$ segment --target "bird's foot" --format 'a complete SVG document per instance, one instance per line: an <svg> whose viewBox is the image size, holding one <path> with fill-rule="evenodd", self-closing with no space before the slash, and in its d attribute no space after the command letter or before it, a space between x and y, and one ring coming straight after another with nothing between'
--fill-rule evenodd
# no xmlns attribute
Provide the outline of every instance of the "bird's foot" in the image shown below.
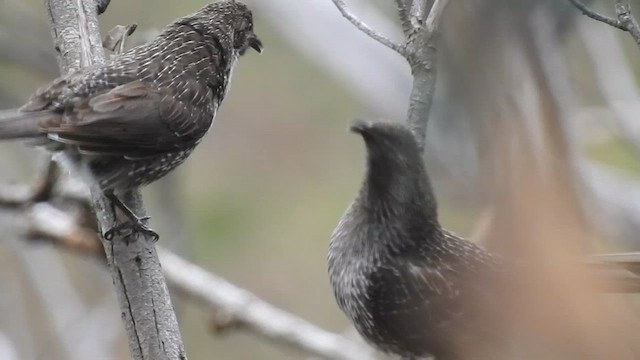
<svg viewBox="0 0 640 360"><path fill-rule="evenodd" d="M154 242L159 239L159 235L153 230L146 225L145 222L150 219L149 215L141 218L137 218L134 220L130 220L119 224L109 229L104 235L106 240L111 241L116 234L120 236L129 236L135 233L141 233L152 237Z"/></svg>
<svg viewBox="0 0 640 360"><path fill-rule="evenodd" d="M105 240L111 241L115 234L127 236L134 234L139 234L141 233L151 237L155 243L159 239L159 235L145 224L150 218L149 216L139 217L112 192L105 192L105 195L115 207L119 208L122 212L129 220L119 224L111 228L104 234Z"/></svg>

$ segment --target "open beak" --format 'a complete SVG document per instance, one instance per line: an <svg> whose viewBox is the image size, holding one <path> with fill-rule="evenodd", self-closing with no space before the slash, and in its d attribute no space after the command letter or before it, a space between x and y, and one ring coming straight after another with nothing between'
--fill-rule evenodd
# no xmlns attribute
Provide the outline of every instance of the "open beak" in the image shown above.
<svg viewBox="0 0 640 360"><path fill-rule="evenodd" d="M253 34L248 38L248 42L249 46L259 53L262 53L263 49L263 47L262 43L255 34Z"/></svg>

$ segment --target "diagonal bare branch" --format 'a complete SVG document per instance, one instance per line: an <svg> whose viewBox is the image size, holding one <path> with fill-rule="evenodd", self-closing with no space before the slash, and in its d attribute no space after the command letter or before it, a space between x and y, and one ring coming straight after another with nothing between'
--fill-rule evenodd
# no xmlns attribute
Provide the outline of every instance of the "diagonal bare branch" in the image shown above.
<svg viewBox="0 0 640 360"><path fill-rule="evenodd" d="M372 360L374 351L370 348L351 341L339 335L327 332L303 320L285 312L265 302L254 295L199 267L184 260L167 250L159 249L159 253L168 283L177 288L184 294L203 305L216 311L223 311L224 325L248 329L256 334L278 343L282 343L297 348L324 359L337 360Z"/></svg>
<svg viewBox="0 0 640 360"><path fill-rule="evenodd" d="M379 42L389 48L393 50L401 55L406 57L406 51L405 46L394 42L394 41L379 33L367 25L350 12L343 0L332 0L335 5L343 16L348 20L355 26L364 33L373 39Z"/></svg>
<svg viewBox="0 0 640 360"><path fill-rule="evenodd" d="M341 13L361 31L402 55L410 65L413 77L413 85L409 101L409 108L406 121L416 137L420 148L423 149L426 135L426 128L435 90L436 74L437 72L435 68L437 56L436 37L440 20L449 0L396 0L407 44L401 46L391 41L362 22L348 10L343 0L332 0Z"/></svg>
<svg viewBox="0 0 640 360"><path fill-rule="evenodd" d="M624 31L627 29L616 19L602 15L593 10L588 8L588 7L578 0L568 0L585 15L595 20L602 22L606 24Z"/></svg>
<svg viewBox="0 0 640 360"><path fill-rule="evenodd" d="M629 33L636 43L639 48L640 46L640 26L637 21L633 16L631 12L631 7L627 1L619 0L615 0L615 10L617 19L611 18L600 14L589 8L578 0L569 0L572 4L588 17Z"/></svg>
<svg viewBox="0 0 640 360"><path fill-rule="evenodd" d="M375 351L370 347L351 340L341 335L324 330L296 316L267 303L255 295L192 263L167 250L159 248L158 252L163 265L163 270L169 286L214 314L215 319L225 320L215 323L222 330L240 329L248 331L276 344L282 344L302 351L319 358L330 360L373 360ZM26 209L24 219L31 235L48 241L61 248L92 257L104 263L104 252L95 232L82 226L75 217L47 203L38 203Z"/></svg>

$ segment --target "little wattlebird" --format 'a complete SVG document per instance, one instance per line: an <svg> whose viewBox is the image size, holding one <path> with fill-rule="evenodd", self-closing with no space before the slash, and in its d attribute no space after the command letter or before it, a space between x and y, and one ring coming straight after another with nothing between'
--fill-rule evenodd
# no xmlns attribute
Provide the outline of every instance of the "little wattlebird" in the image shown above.
<svg viewBox="0 0 640 360"><path fill-rule="evenodd" d="M234 0L220 0L207 5L195 13L176 20L152 41L116 56L105 64L86 68L78 72L57 78L37 91L24 106L16 110L0 111L0 139L34 138L49 149L65 151L85 162L93 179L109 199L131 220L116 230L126 227L158 236L117 197L128 190L154 182L181 164L190 154L211 126L217 111L228 89L233 69L239 56L243 55L249 47L261 53L263 45L254 32L252 14L246 5ZM104 233L106 238L112 237L115 228Z"/></svg>
<svg viewBox="0 0 640 360"><path fill-rule="evenodd" d="M490 354L494 346L503 346L504 330L490 311L500 304L505 274L514 277L513 272L508 272L506 262L499 257L441 227L438 221L437 205L418 146L411 132L404 125L387 123L373 123L358 121L350 129L363 137L367 151L367 168L365 178L358 195L346 211L332 235L328 256L329 277L338 305L354 324L358 332L369 342L382 351L399 355L406 359L417 359L432 355L439 359L462 359L467 358L459 353L461 345L485 346ZM624 288L619 292L637 292L639 288L638 274L640 266L639 254L613 255L595 257L590 265L612 263L627 270L617 279Z"/></svg>

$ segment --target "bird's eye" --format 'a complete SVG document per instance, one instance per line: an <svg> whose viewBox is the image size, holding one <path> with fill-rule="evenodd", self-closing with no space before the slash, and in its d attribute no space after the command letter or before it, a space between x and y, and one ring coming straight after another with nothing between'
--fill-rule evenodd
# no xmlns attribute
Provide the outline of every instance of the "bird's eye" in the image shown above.
<svg viewBox="0 0 640 360"><path fill-rule="evenodd" d="M252 19L249 17L243 17L240 25L240 29L246 31L252 31L253 27L252 23Z"/></svg>

